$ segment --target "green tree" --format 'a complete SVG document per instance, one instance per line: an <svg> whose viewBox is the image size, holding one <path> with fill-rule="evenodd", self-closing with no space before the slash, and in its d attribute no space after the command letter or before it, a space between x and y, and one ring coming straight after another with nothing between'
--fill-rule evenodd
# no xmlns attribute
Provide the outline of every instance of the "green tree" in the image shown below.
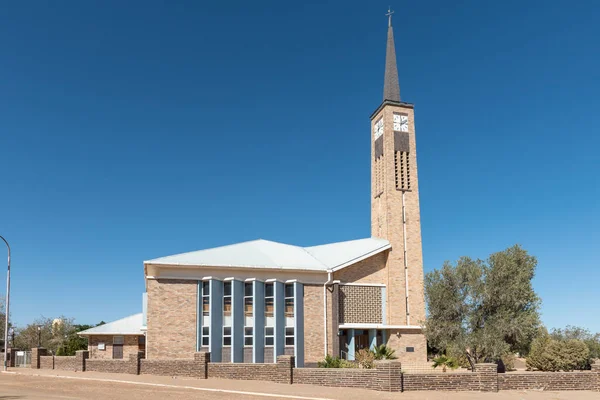
<svg viewBox="0 0 600 400"><path fill-rule="evenodd" d="M557 340L564 341L573 339L582 341L588 347L589 353L589 359L587 363L588 370L594 359L600 359L600 333L593 334L588 330L584 328L573 326L568 326L563 329L554 329L551 334L552 338Z"/></svg>
<svg viewBox="0 0 600 400"><path fill-rule="evenodd" d="M516 352L527 353L540 325L539 312L540 301L533 289L531 282L534 276L537 260L517 244L503 251L491 254L487 260L474 260L468 257L461 257L454 265L446 261L442 268L428 273L425 278L425 293L428 309L428 315L425 327L425 333L431 346L458 359L466 359L472 367L477 362L498 362L507 354Z"/></svg>
<svg viewBox="0 0 600 400"><path fill-rule="evenodd" d="M581 370L589 368L589 351L588 347L583 341L576 339L557 339L550 335L543 329L538 336L533 342L526 361L528 369L532 370L547 371L564 371Z"/></svg>

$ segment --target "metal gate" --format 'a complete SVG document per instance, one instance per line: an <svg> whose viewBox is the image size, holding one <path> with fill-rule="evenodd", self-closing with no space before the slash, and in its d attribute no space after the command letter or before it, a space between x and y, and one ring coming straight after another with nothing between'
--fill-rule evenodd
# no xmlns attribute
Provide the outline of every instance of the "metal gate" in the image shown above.
<svg viewBox="0 0 600 400"><path fill-rule="evenodd" d="M16 352L15 361L15 367L29 367L31 363L31 351L18 351Z"/></svg>

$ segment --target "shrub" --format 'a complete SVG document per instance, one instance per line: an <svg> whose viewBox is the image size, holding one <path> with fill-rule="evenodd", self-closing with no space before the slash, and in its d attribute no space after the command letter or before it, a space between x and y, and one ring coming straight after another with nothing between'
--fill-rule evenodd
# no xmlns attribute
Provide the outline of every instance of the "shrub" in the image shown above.
<svg viewBox="0 0 600 400"><path fill-rule="evenodd" d="M356 354L356 361L357 361L360 368L369 369L370 369L374 368L375 354L375 353L368 349L360 349Z"/></svg>
<svg viewBox="0 0 600 400"><path fill-rule="evenodd" d="M358 364L342 359L338 357L332 357L331 355L327 355L324 360L318 363L318 368L358 368Z"/></svg>
<svg viewBox="0 0 600 400"><path fill-rule="evenodd" d="M318 367L321 368L341 368L341 362L342 360L338 357L332 357L332 356L328 354L323 361L319 362L318 363Z"/></svg>
<svg viewBox="0 0 600 400"><path fill-rule="evenodd" d="M589 350L587 345L582 341L573 339L564 341L554 339L546 334L542 334L533 341L530 352L526 360L527 368L531 370L533 369L541 371L568 371L585 369L588 364L589 358Z"/></svg>
<svg viewBox="0 0 600 400"><path fill-rule="evenodd" d="M395 350L383 344L380 345L375 347L373 352L374 354L375 360L387 360L398 359L395 355Z"/></svg>
<svg viewBox="0 0 600 400"><path fill-rule="evenodd" d="M445 372L447 368L455 369L458 368L458 363L454 358L446 356L447 355L442 355L437 357L433 360L434 364L433 363L433 368L438 368L436 367L442 366L442 371Z"/></svg>

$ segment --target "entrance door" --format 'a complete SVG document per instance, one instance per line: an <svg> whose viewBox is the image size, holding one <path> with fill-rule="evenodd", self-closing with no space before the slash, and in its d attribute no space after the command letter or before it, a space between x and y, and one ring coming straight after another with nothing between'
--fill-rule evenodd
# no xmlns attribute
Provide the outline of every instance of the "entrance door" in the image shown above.
<svg viewBox="0 0 600 400"><path fill-rule="evenodd" d="M123 357L123 345L121 344L114 344L113 347L113 359L122 359Z"/></svg>
<svg viewBox="0 0 600 400"><path fill-rule="evenodd" d="M123 359L123 351L124 337L122 336L114 336L113 339L113 359Z"/></svg>
<svg viewBox="0 0 600 400"><path fill-rule="evenodd" d="M357 352L362 349L368 349L369 347L369 338L368 331L359 330L355 330L355 344L356 352Z"/></svg>

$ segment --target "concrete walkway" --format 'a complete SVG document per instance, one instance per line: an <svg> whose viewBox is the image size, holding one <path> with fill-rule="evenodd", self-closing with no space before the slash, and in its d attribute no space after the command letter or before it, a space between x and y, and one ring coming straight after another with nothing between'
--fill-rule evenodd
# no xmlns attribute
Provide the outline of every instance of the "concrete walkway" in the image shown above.
<svg viewBox="0 0 600 400"><path fill-rule="evenodd" d="M89 372L84 373L67 371L11 368L8 373L0 374L0 399L25 399L29 400L48 399L80 399L93 400L97 399L134 400L174 399L181 400L202 398L206 399L231 399L242 400L269 399L334 400L397 399L410 400L473 399L557 400L568 399L579 400L598 399L598 393L590 392L578 392L504 391L497 393L463 392L419 392L389 393L358 389L334 388L306 385L290 385L267 382L212 379L204 380L143 375L132 375Z"/></svg>

